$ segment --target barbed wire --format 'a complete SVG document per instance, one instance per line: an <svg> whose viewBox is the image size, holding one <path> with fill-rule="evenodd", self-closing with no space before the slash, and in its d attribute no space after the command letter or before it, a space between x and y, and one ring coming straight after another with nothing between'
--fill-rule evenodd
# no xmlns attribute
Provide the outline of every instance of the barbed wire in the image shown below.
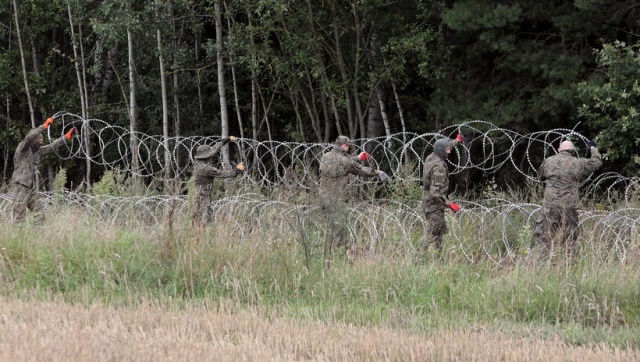
<svg viewBox="0 0 640 362"><path fill-rule="evenodd" d="M541 210L540 205L495 198L476 202L460 201L462 208L456 215L446 215L449 230L445 243L453 253L471 262L487 258L497 265L516 257L528 254L533 246L533 225ZM221 198L211 203L211 225L237 231L233 243L245 243L256 242L255 232L259 232L259 242L273 243L282 241L283 235L299 242L321 246L327 231L320 207L311 203L300 204L270 199L258 193L246 193ZM388 202L359 202L348 207L349 219L344 221L350 244L365 248L369 254L396 255L415 255L422 252L427 224L416 199L414 203ZM157 227L164 224L168 209L172 209L176 227L190 228L191 202L188 195L172 196L165 195L121 197L105 195L93 195L70 192L43 192L42 196L46 209L72 209L75 214L116 226L145 227ZM580 221L583 249L596 251L592 254L604 260L613 258L625 261L630 253L639 253L640 208L627 207L614 210L580 210ZM0 193L0 217L9 223L11 215L11 201L8 195Z"/></svg>
<svg viewBox="0 0 640 362"><path fill-rule="evenodd" d="M556 146L569 136L576 144L579 157L587 157L586 138L573 130L559 129L522 135L484 121L474 120L426 134L402 133L371 139L355 139L356 153L364 149L373 156L365 165L385 170L396 184L420 181L422 162L431 151L436 140L443 137L454 138L458 132L464 133L465 139L448 161L453 175L471 171L492 175L509 168L522 175L527 182L537 183L536 170L544 158L556 153ZM57 153L63 159L86 159L109 170L119 170L154 180L165 180L165 152L169 153L171 173L176 178L186 179L190 176L193 152L199 145L216 143L221 137L214 136L172 137L166 140L162 137L133 132L97 119L84 120L73 114L61 112L54 116L63 131L76 124L81 134ZM448 217L450 232L447 236L455 252L471 261L481 257L489 258L498 264L515 255L528 252L532 244L532 226L541 209L541 205L502 198L486 198L478 201L456 200L463 208L455 217ZM639 223L640 210L634 206L639 204L640 179L613 173L605 173L587 178L582 184L583 204L596 205L593 209L580 211L580 224L584 234L589 235L600 245L607 245L607 257L625 259L631 250L636 250L638 242L635 237ZM283 186L312 194L318 185L318 166L322 154L331 148L333 144L260 141L244 138L231 145L233 161L246 163L250 170L240 180L234 179L227 182L255 185L260 189ZM298 239L321 240L326 228L317 206L310 202L300 203L271 199L260 193L240 193L214 201L211 206L213 224L236 225L238 230L274 230L271 240L281 233L305 233ZM417 200L372 200L352 204L349 209L350 219L345 221L351 243L365 245L370 252L417 252L427 225ZM189 195L117 196L70 192L43 192L42 197L47 207L73 208L84 214L117 225L131 223L151 225L161 224L168 208L185 221L190 217ZM0 217L8 222L11 216L10 195L0 194ZM250 240L250 231L242 232L238 240ZM353 186L360 186L371 181L356 179ZM86 153L85 140L92 142L91 152ZM50 127L46 134L49 139L57 138ZM132 168L132 159L137 159L138 169Z"/></svg>
<svg viewBox="0 0 640 362"><path fill-rule="evenodd" d="M587 156L586 137L572 130L562 128L522 135L514 131L498 127L486 121L474 120L449 126L435 132L420 134L408 132L370 139L354 139L355 153L365 150L373 156L365 165L382 169L396 181L420 181L422 162L431 151L436 140L445 137L454 138L459 131L465 135L465 141L455 149L454 154L449 160L454 175L471 170L486 174L494 174L509 165L526 179L536 182L535 171L544 158L555 153L558 143L569 136L576 144L579 155L583 157ZM220 136L170 137L166 140L161 136L136 132L96 119L84 119L71 113L61 112L55 115L56 122L65 130L71 125L79 125L80 134L62 150L57 155L64 159L79 158L90 159L92 163L108 169L119 169L139 177L149 178L161 181L165 179L167 166L171 176L184 179L189 178L195 150L199 145L215 143L220 140ZM331 148L332 144L284 142L273 140L260 141L244 138L231 145L232 161L245 163L248 167L248 177L259 186L276 186L285 184L307 189L318 186L318 166L321 155ZM87 139L92 143L88 154L86 144ZM168 153L169 163L165 165L165 153ZM49 139L57 137L49 130ZM603 182L612 178L599 178ZM367 180L358 180L361 184Z"/></svg>

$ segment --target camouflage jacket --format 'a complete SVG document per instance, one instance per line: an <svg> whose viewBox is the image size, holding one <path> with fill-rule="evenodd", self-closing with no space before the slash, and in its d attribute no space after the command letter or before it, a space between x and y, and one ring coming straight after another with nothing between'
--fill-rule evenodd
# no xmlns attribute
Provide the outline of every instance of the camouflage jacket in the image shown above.
<svg viewBox="0 0 640 362"><path fill-rule="evenodd" d="M17 146L14 157L14 170L12 176L11 182L19 184L31 188L38 188L38 184L39 164L41 157L52 153L56 150L63 144L65 140L64 136L54 141L47 145L44 145L37 149L32 146L44 130L43 125L33 129L28 133L23 141Z"/></svg>
<svg viewBox="0 0 640 362"><path fill-rule="evenodd" d="M591 158L577 158L567 151L562 151L555 155L548 158L543 162L538 171L538 177L540 181L546 181L546 185L544 193L543 207L556 207L573 208L577 207L579 199L578 192L579 182L587 175L599 169L602 165L601 156L597 149L593 148Z"/></svg>
<svg viewBox="0 0 640 362"><path fill-rule="evenodd" d="M445 208L450 203L447 197L449 185L449 173L446 161L434 153L431 153L425 160L423 168L423 208L427 211L433 211Z"/></svg>
<svg viewBox="0 0 640 362"><path fill-rule="evenodd" d="M196 159L194 163L194 176L195 184L201 186L205 185L212 184L215 178L228 178L236 176L240 172L235 169L227 170L220 170L214 167L210 163L200 160Z"/></svg>
<svg viewBox="0 0 640 362"><path fill-rule="evenodd" d="M349 175L364 176L373 177L377 176L376 171L368 167L364 167L353 157L348 156L345 151L340 148L334 146L334 149L324 154L320 161L320 182L319 195L321 202L325 205L337 202L346 202L348 198L348 193Z"/></svg>

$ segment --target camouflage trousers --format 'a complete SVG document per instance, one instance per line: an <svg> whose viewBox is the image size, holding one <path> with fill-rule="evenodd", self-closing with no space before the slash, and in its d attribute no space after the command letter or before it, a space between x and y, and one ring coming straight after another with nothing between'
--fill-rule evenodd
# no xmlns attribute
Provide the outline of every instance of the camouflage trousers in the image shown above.
<svg viewBox="0 0 640 362"><path fill-rule="evenodd" d="M444 210L440 208L435 210L425 210L425 214L427 223L427 228L426 243L424 246L424 252L427 253L431 247L432 248L438 251L441 249L443 241L443 236L447 233L447 229Z"/></svg>
<svg viewBox="0 0 640 362"><path fill-rule="evenodd" d="M211 204L211 193L213 184L206 185L196 185L196 195L193 208L192 219L192 228L204 228L208 224L209 220L209 208Z"/></svg>
<svg viewBox="0 0 640 362"><path fill-rule="evenodd" d="M534 231L534 236L536 243L534 250L534 256L537 260L544 261L548 260L556 255L566 254L571 260L578 254L577 239L579 232L579 217L576 208L543 208L541 215L536 220L536 225Z"/></svg>
<svg viewBox="0 0 640 362"><path fill-rule="evenodd" d="M332 203L324 203L321 207L323 222L326 230L324 248L324 257L326 264L332 258L336 247L346 247L348 250L350 246L348 240L348 230L346 224L349 218L349 213L347 209L347 204L343 202L334 202Z"/></svg>
<svg viewBox="0 0 640 362"><path fill-rule="evenodd" d="M43 205L39 195L36 189L22 185L17 183L13 183L12 186L11 194L13 202L13 223L19 223L24 221L27 214L27 210L34 212L37 223L42 223L45 217L43 209Z"/></svg>

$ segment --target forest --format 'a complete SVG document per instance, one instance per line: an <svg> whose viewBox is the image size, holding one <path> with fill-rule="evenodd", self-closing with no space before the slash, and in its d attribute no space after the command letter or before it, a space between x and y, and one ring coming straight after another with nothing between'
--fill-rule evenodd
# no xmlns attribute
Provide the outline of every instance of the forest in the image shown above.
<svg viewBox="0 0 640 362"><path fill-rule="evenodd" d="M355 139L365 139L405 132L433 132L466 121L481 120L522 133L559 129L573 130L596 140L607 159L605 169L636 177L640 162L640 120L637 107L640 102L640 1L577 0L573 1L394 0L0 0L0 95L3 105L0 145L2 175L0 185L7 185L11 176L13 151L28 130L60 110L141 133L169 137L233 135L260 141L271 140L328 144L340 133ZM82 161L66 164L71 178ZM92 182L100 178L99 166L87 178Z"/></svg>

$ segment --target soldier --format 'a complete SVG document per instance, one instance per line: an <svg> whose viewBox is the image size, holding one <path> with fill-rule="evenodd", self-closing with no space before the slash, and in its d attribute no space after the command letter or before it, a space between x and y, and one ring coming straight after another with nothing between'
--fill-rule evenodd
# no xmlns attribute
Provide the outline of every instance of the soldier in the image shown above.
<svg viewBox="0 0 640 362"><path fill-rule="evenodd" d="M560 247L565 247L565 251L572 259L575 255L579 220L577 211L578 199L578 189L580 181L587 175L599 169L602 165L601 156L594 142L589 140L587 144L591 151L591 158L578 158L572 141L566 140L559 145L558 154L545 159L538 171L538 179L546 183L542 205L542 213L536 220L534 235L536 241L534 256L540 260L551 256L550 252L555 242Z"/></svg>
<svg viewBox="0 0 640 362"><path fill-rule="evenodd" d="M369 153L363 152L354 157L347 156L351 146L351 141L348 137L341 135L335 141L333 148L322 156L320 163L320 180L319 195L321 206L327 226L327 238L325 242L325 260L327 264L333 251L334 244L346 246L344 224L348 218L347 210L349 175L372 177L378 177L381 181L385 181L389 178L382 170L374 170L368 167L363 167L358 161L365 161L369 159Z"/></svg>
<svg viewBox="0 0 640 362"><path fill-rule="evenodd" d="M39 172L38 168L41 157L52 153L58 149L66 140L70 140L72 136L77 131L74 126L63 136L47 145L43 146L44 142L44 138L42 132L50 127L55 118L51 117L46 120L44 124L31 130L26 136L24 140L17 146L14 157L14 169L11 181L11 191L13 202L13 219L14 223L19 223L25 220L27 211L30 210L34 212L36 216L36 222L41 224L44 220L43 205L38 193L39 187Z"/></svg>
<svg viewBox="0 0 640 362"><path fill-rule="evenodd" d="M422 207L426 217L427 223L427 242L425 245L425 255L430 251L436 252L441 249L443 237L447 232L444 210L449 207L455 214L460 209L459 205L448 200L449 174L446 160L452 149L462 142L463 136L459 133L455 139L450 141L443 139L438 139L434 144L434 150L425 160L423 168L423 194Z"/></svg>
<svg viewBox="0 0 640 362"><path fill-rule="evenodd" d="M196 188L196 198L192 218L192 226L195 228L202 228L207 224L209 216L209 207L211 203L211 198L213 183L215 178L226 178L235 177L242 173L245 168L242 162L236 165L234 169L230 170L217 170L211 163L214 157L221 149L225 145L231 141L235 142L237 140L235 136L230 136L219 141L214 146L202 145L198 146L194 159L194 176Z"/></svg>

